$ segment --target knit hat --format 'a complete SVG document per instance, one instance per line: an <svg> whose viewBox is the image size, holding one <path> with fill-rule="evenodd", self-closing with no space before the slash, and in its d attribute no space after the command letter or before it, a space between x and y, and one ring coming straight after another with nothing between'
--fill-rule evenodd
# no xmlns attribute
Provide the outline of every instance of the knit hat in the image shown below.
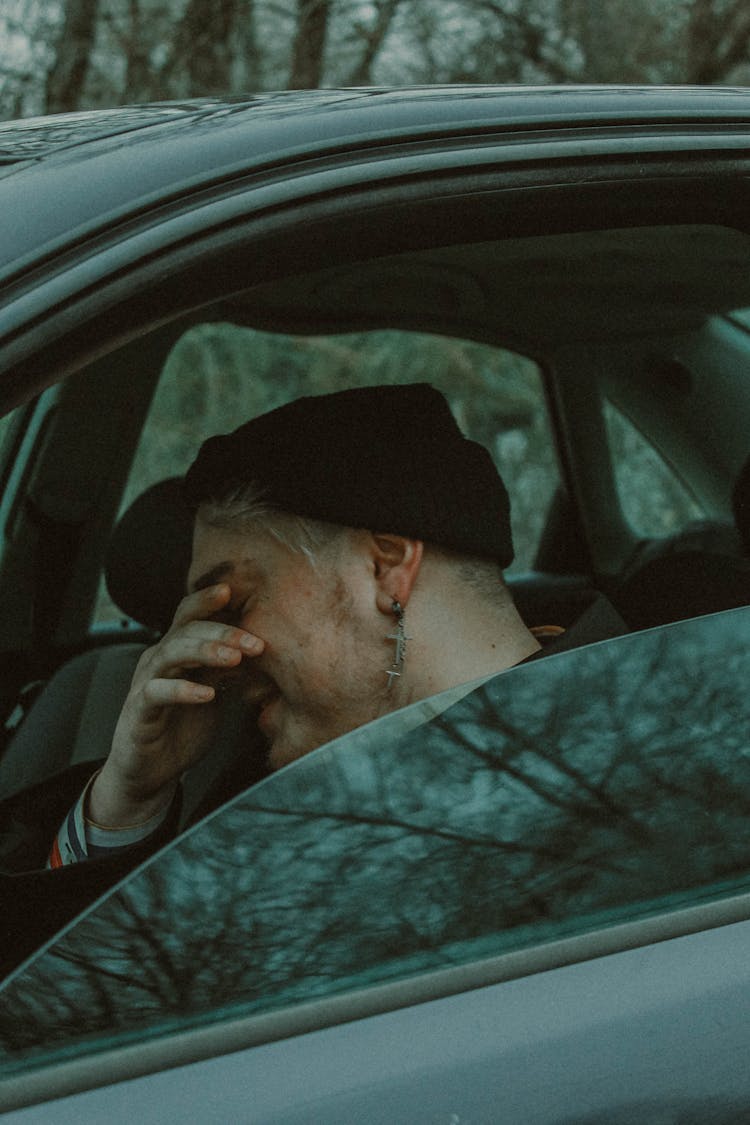
<svg viewBox="0 0 750 1125"><path fill-rule="evenodd" d="M463 437L443 396L428 384L364 387L295 400L248 422L229 434L212 437L203 444L184 481L184 493L192 509L209 500L220 500L239 486L252 481L262 489L264 502L282 511L347 526L414 538L464 554L496 558L504 569L513 559L508 493L486 448Z"/></svg>

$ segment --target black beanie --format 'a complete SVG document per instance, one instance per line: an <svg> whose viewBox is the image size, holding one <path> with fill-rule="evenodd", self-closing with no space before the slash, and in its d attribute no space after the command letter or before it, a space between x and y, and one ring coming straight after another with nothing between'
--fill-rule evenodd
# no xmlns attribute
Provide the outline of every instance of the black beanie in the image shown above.
<svg viewBox="0 0 750 1125"><path fill-rule="evenodd" d="M233 489L252 481L262 490L263 500L273 507L298 516L417 539L464 554L491 557L507 568L513 558L508 493L486 448L463 437L443 396L428 384L364 387L297 400L249 421L230 434L209 438L202 446L184 481L186 502L195 510L201 503L225 498Z"/></svg>

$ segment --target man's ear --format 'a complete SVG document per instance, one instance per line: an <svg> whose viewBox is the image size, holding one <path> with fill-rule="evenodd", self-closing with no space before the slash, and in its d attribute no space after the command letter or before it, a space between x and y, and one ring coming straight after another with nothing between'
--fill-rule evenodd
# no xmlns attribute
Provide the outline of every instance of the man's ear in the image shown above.
<svg viewBox="0 0 750 1125"><path fill-rule="evenodd" d="M392 605L395 600L405 609L422 562L424 545L422 541L389 534L373 534L371 546L375 578L377 585L376 603L379 611L392 616Z"/></svg>

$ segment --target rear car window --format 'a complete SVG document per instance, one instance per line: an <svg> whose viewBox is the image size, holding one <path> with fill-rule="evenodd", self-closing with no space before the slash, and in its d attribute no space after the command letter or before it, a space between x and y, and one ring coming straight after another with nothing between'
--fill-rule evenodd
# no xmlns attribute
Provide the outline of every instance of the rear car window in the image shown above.
<svg viewBox="0 0 750 1125"><path fill-rule="evenodd" d="M634 532L639 535L660 538L676 533L693 521L702 518L706 513L673 468L627 417L610 402L604 399L604 414L618 497L624 517Z"/></svg>

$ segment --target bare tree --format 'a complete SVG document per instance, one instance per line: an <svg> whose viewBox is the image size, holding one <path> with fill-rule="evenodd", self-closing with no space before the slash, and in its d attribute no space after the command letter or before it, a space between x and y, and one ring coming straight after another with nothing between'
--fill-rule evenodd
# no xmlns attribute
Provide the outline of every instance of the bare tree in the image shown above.
<svg viewBox="0 0 750 1125"><path fill-rule="evenodd" d="M744 0L691 0L686 32L686 66L685 81L702 84L710 84L731 81L738 67L750 63L750 8Z"/></svg>
<svg viewBox="0 0 750 1125"><path fill-rule="evenodd" d="M750 9L744 0L613 0L605 5L592 0L212 0L25 0L0 0L0 115L10 116L152 100L271 89L388 83L450 83L693 82L701 84L747 80L750 69Z"/></svg>
<svg viewBox="0 0 750 1125"><path fill-rule="evenodd" d="M55 63L47 74L46 93L46 108L49 113L76 109L80 106L96 35L99 0L66 0L63 23L58 42Z"/></svg>
<svg viewBox="0 0 750 1125"><path fill-rule="evenodd" d="M122 46L126 60L126 68L124 94L124 100L131 101L140 100L146 96L151 84L152 69L150 64L149 37L147 33L148 17L142 10L141 0L128 0L128 10L129 22L128 33L123 37Z"/></svg>
<svg viewBox="0 0 750 1125"><path fill-rule="evenodd" d="M254 33L254 0L188 0L184 13L178 24L174 38L169 67L174 72L181 71L185 76L190 96L220 94L237 88L238 73L243 76L239 86L244 86L246 76L258 74L258 48Z"/></svg>
<svg viewBox="0 0 750 1125"><path fill-rule="evenodd" d="M371 84L373 66L382 49L402 0L376 0L374 6L375 10L372 22L368 24L363 21L354 20L352 32L363 44L359 59L349 75L348 84L354 86Z"/></svg>
<svg viewBox="0 0 750 1125"><path fill-rule="evenodd" d="M0 999L0 1065L30 1049L69 1048L82 1035L127 1033L174 1018L189 1024L207 1013L255 1012L415 971L445 966L594 926L635 917L647 909L674 907L676 894L696 902L733 880L744 887L750 862L750 765L745 752L750 703L743 689L750 665L747 647L735 645L737 623L706 618L681 624L674 632L648 631L500 675L424 726L398 732L398 717L352 734L347 752L313 756L250 790L162 854L97 906L3 989Z"/></svg>
<svg viewBox="0 0 750 1125"><path fill-rule="evenodd" d="M292 51L292 61L288 85L290 89L312 89L320 86L322 77L326 42L331 11L331 0L297 0L297 20Z"/></svg>

